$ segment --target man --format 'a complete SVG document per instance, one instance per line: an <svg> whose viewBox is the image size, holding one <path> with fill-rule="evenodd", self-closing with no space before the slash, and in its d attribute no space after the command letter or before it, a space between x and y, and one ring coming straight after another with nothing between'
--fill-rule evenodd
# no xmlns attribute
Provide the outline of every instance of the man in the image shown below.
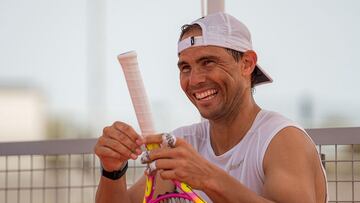
<svg viewBox="0 0 360 203"><path fill-rule="evenodd" d="M315 146L304 130L279 114L261 109L254 100L252 90L254 86L273 81L257 63L257 55L252 49L250 33L244 24L228 14L216 13L197 20L183 27L178 46L180 81L181 86L186 95L207 121L176 129L173 133L177 138L174 148L163 148L151 151L146 160L158 169L158 194L175 189L167 181L173 179L188 183L202 197L209 202L313 202L322 203L327 201L327 190L325 174ZM112 126L106 127L95 148L95 153L99 156L105 173L101 178L96 198L97 202L141 202L144 195L145 179L141 178L135 185L127 190L124 173L128 159L136 159L141 153L140 146L145 143L162 143L161 135L153 135L142 139L127 123L115 122Z"/></svg>

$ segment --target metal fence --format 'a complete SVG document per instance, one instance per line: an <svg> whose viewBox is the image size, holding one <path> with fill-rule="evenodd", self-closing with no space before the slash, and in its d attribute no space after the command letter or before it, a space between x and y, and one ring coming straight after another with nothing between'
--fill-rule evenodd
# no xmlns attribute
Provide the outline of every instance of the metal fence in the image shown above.
<svg viewBox="0 0 360 203"><path fill-rule="evenodd" d="M78 203L84 203L95 202L94 199L96 190L100 176L100 168L99 161L93 153L93 148L97 139L76 139L72 140L54 140L23 142L0 143L0 203L55 203L59 202ZM144 167L134 161L130 161L127 176L129 187L142 173Z"/></svg>
<svg viewBox="0 0 360 203"><path fill-rule="evenodd" d="M94 202L95 194L100 176L100 168L99 161L93 153L93 149L96 139L75 139L73 140L54 140L6 143L0 143L0 203L55 203L59 202L76 203L85 203ZM330 129L309 129L308 132L318 146L318 151L322 156L328 179L329 188L330 202L360 202L360 128L332 128ZM132 184L143 174L144 166L135 161L130 161L127 175L128 185Z"/></svg>
<svg viewBox="0 0 360 203"><path fill-rule="evenodd" d="M317 129L309 129L308 132L314 141L318 146L318 152L322 155L323 163L325 167L327 175L329 196L330 202L360 202L360 127L355 128L339 128Z"/></svg>

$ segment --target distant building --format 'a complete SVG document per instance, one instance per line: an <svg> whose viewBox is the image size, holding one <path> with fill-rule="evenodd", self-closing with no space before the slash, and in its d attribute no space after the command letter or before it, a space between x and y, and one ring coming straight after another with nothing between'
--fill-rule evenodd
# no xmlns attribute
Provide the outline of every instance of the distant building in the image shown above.
<svg viewBox="0 0 360 203"><path fill-rule="evenodd" d="M9 141L32 140L44 139L46 135L45 101L41 92L37 89L25 87L0 86L0 142Z"/></svg>

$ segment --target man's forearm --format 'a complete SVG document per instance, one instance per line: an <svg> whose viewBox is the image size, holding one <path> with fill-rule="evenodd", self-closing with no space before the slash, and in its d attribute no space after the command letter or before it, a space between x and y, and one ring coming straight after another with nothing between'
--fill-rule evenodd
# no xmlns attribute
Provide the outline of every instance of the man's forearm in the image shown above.
<svg viewBox="0 0 360 203"><path fill-rule="evenodd" d="M107 203L111 202L122 203L131 203L131 199L130 196L127 191L126 180L126 176L124 176L118 180L111 180L105 177L101 177L100 181L96 195L96 203Z"/></svg>
<svg viewBox="0 0 360 203"><path fill-rule="evenodd" d="M229 175L224 171L219 171L215 177L209 178L208 183L204 184L205 188L203 190L209 197L214 203L219 203L217 202L226 203L239 203L243 202L264 203L269 203L273 202L262 197L258 195L243 185L238 181Z"/></svg>

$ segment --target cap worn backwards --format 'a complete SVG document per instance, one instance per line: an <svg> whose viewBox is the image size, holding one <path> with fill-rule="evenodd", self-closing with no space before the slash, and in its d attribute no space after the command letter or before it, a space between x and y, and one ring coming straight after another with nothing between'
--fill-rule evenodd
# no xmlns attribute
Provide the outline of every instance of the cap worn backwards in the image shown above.
<svg viewBox="0 0 360 203"><path fill-rule="evenodd" d="M252 49L251 35L247 27L241 22L234 17L230 15L225 13L220 12L218 13L210 14L191 23L191 25L196 24L200 26L202 31L202 36L192 36L182 40L178 42L178 52L179 54L184 50L191 47L200 46L206 46L210 45L222 47L232 49L241 52L245 52ZM270 83L274 80L257 64L256 67L255 86L266 83Z"/></svg>

